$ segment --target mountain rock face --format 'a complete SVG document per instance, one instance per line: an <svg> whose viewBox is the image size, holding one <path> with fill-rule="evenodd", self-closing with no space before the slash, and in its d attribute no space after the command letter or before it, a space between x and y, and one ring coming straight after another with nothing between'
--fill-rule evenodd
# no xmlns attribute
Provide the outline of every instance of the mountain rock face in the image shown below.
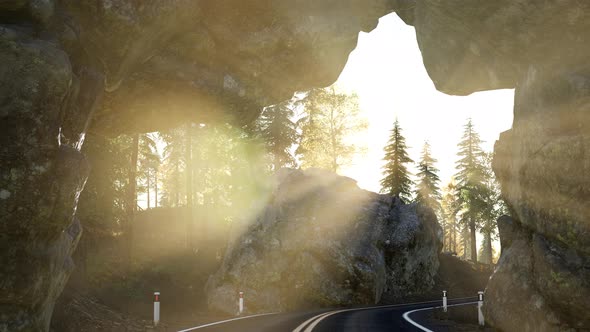
<svg viewBox="0 0 590 332"><path fill-rule="evenodd" d="M481 0L422 0L415 2L411 16L427 72L438 90L452 95L465 95L478 91L517 87L527 75L530 65L542 70L559 66L563 68L574 68L580 64L585 63L590 53L590 19L590 3L586 1L568 0L552 0L540 2L533 0L497 0L493 1Z"/></svg>
<svg viewBox="0 0 590 332"><path fill-rule="evenodd" d="M503 197L509 206L512 217L501 219L502 256L487 288L485 308L486 320L504 331L551 331L590 328L590 196L590 67L587 62L590 55L590 2L570 0L542 1L527 0L515 1L502 0L496 1L427 0L417 1L413 13L405 15L415 27L425 66L437 89L450 94L463 95L482 90L515 87L514 123L512 129L502 134L495 147L494 170L502 186Z"/></svg>
<svg viewBox="0 0 590 332"><path fill-rule="evenodd" d="M369 31L376 26L378 18L394 9L387 0L316 1L232 0L217 1L167 0L142 1L132 0L7 0L0 3L0 248L0 331L47 331L54 303L73 267L70 256L76 245L81 229L75 217L78 198L87 178L88 166L80 151L87 130L109 135L165 129L189 120L196 122L223 121L244 125L256 118L263 106L290 98L295 91L328 85L335 81L355 46L359 31Z"/></svg>
<svg viewBox="0 0 590 332"><path fill-rule="evenodd" d="M495 148L494 170L502 184L503 195L509 203L514 220L509 222L513 226L501 228L501 237L511 238L503 245L500 263L488 286L488 299L486 311L495 325L505 330L542 331L551 331L570 328L590 328L590 221L590 67L547 73L532 67L516 91L514 129L502 134Z"/></svg>
<svg viewBox="0 0 590 332"><path fill-rule="evenodd" d="M373 30L379 17L395 10L406 23L414 25L426 68L437 89L449 94L464 95L485 89L516 88L514 129L502 135L496 147L495 169L512 212L515 234L502 233L509 243L488 288L486 311L489 321L506 330L514 330L523 315L513 315L524 308L508 298L525 290L530 296L521 297L548 313L527 321L526 330L590 328L584 312L588 305L568 289L587 294L590 250L588 240L589 156L588 152L589 108L590 2L578 0L346 0L250 0L197 1L193 0L8 0L0 1L0 226L0 331L46 331L53 305L71 269L70 255L81 232L75 217L76 204L87 175L87 165L80 151L87 130L107 135L169 128L185 121L230 121L244 126L257 117L262 106L288 99L294 91L329 85L336 80L356 42L358 32ZM516 265L519 256L528 257L530 264ZM509 303L513 308L494 308L494 303Z"/></svg>
<svg viewBox="0 0 590 332"><path fill-rule="evenodd" d="M81 233L81 226L74 217L78 197L85 183L88 173L88 164L77 148L82 139L81 135L88 114L77 109L85 103L79 91L85 88L74 77L67 55L50 42L32 39L19 30L0 26L0 226L0 291L4 296L0 298L0 331L47 331L55 299L59 296L73 267L71 256ZM59 136L68 132L70 140Z"/></svg>
<svg viewBox="0 0 590 332"><path fill-rule="evenodd" d="M248 312L264 312L293 309L304 306L335 306L377 303L384 294L397 298L430 290L439 265L438 256L441 249L441 229L432 210L413 204L406 205L398 199L361 190L353 180L319 169L300 170L282 169L277 174L277 184L267 206L247 226L230 246L219 271L211 277L206 287L210 309L232 314L237 311L236 303L239 290L244 292Z"/></svg>
<svg viewBox="0 0 590 332"><path fill-rule="evenodd" d="M289 99L295 91L329 85L337 79L357 41L359 31L369 31L376 27L379 17L394 10L388 0L315 1L311 0L285 1L263 0L248 1L238 0L208 1L180 0L135 1L129 0L102 0L94 1L58 0L54 7L65 16L58 23L62 39L67 37L68 53L86 52L96 59L105 75L107 93L104 105L94 117L93 129L109 133L154 130L188 121L230 121L245 125L255 119L263 106Z"/></svg>

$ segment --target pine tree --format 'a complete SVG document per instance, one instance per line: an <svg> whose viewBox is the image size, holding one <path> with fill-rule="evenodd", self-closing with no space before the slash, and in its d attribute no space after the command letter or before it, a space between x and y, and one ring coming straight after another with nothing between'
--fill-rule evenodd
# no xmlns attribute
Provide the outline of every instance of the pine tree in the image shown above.
<svg viewBox="0 0 590 332"><path fill-rule="evenodd" d="M296 161L291 151L292 147L298 142L299 136L296 123L292 120L295 115L294 107L296 103L289 101L267 107L263 111L258 121L258 130L267 147L267 149L271 156L273 169L274 171L286 166L296 166Z"/></svg>
<svg viewBox="0 0 590 332"><path fill-rule="evenodd" d="M161 163L161 159L157 151L156 142L156 137L151 134L139 134L138 149L138 161L139 161L137 173L137 179L141 181L137 189L138 193L147 193L147 208L151 208L151 191L154 181L155 174L159 169ZM157 203L157 196L156 201Z"/></svg>
<svg viewBox="0 0 590 332"><path fill-rule="evenodd" d="M300 144L296 152L301 158L302 168L315 167L329 169L335 172L342 166L350 163L354 155L362 150L357 146L346 141L348 137L367 128L367 121L360 116L360 110L357 96L337 93L334 87L323 89L315 89L311 91L303 98L302 102L306 113L298 122L302 131Z"/></svg>
<svg viewBox="0 0 590 332"><path fill-rule="evenodd" d="M463 210L461 220L468 229L469 235L468 241L464 241L464 245L470 245L469 249L464 252L469 252L472 261L477 262L476 231L479 226L481 214L486 208L485 168L483 159L485 155L481 148L482 141L475 130L471 118L464 127L463 137L458 145L459 149L458 155L460 158L456 165L458 171L455 177L457 181L457 190L458 200Z"/></svg>
<svg viewBox="0 0 590 332"><path fill-rule="evenodd" d="M381 181L381 192L396 196L408 201L411 200L411 188L412 182L410 178L410 173L405 165L413 162L407 152L408 148L406 144L405 139L402 135L399 122L396 118L390 137L390 139L384 150L385 154L384 161L386 162L384 168L384 177Z"/></svg>
<svg viewBox="0 0 590 332"><path fill-rule="evenodd" d="M508 212L507 207L501 196L501 192L499 184L494 175L491 165L493 156L490 152L484 155L484 162L485 190L483 194L483 198L485 202L484 208L481 212L482 223L481 228L481 232L484 237L481 250L481 259L482 263L489 264L493 264L494 251L492 246L492 242L497 234L497 219Z"/></svg>
<svg viewBox="0 0 590 332"><path fill-rule="evenodd" d="M452 179L447 186L445 186L441 200L442 218L444 221L443 235L444 233L443 250L447 250L452 252L457 253L457 232L460 231L457 219L457 215L459 210L459 206L456 195L456 185Z"/></svg>
<svg viewBox="0 0 590 332"><path fill-rule="evenodd" d="M419 172L417 173L418 181L416 192L416 197L415 201L430 207L436 212L439 212L441 207L440 205L441 195L439 187L440 179L438 175L439 170L435 166L437 160L432 157L429 143L425 141L423 148L420 161L418 165Z"/></svg>
<svg viewBox="0 0 590 332"><path fill-rule="evenodd" d="M185 189L181 180L183 178L186 164L185 156L186 152L186 138L185 140L186 131L181 128L174 128L160 134L160 139L164 141L165 146L163 150L163 176L162 197L161 202L163 206L177 207L183 204L182 199Z"/></svg>

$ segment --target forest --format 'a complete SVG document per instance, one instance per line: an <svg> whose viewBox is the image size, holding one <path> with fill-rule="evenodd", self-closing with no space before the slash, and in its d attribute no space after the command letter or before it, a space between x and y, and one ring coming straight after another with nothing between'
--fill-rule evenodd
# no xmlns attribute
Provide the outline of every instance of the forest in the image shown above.
<svg viewBox="0 0 590 332"><path fill-rule="evenodd" d="M105 243L118 243L106 264L115 257L121 265L131 269L141 266L141 249L135 248L134 233L141 229L152 233L159 229L181 229L178 238L164 237L158 241L160 246L172 241L180 252L193 253L214 250L209 255L220 260L231 229L251 217L246 210L254 214L256 204L264 204L268 196L273 173L283 167L300 168L321 168L336 172L355 157L363 154L363 145L350 139L353 134L368 130L356 95L339 92L333 87L294 94L294 99L264 108L259 119L250 126L236 128L227 124L209 125L193 123L159 132L122 136L112 139L90 134L84 148L93 166L86 188L81 197L78 215L85 229L77 259L81 260L86 284L104 273L103 263L98 257ZM443 230L443 251L453 253L466 260L488 264L494 263L498 256L496 219L507 211L491 166L492 154L481 149L481 140L471 120L466 118L462 139L457 144L456 173L450 183L440 183L436 156L432 155L429 143L424 142L419 160L411 160L401 125L397 119L392 126L390 139L383 151L383 174L381 193L399 197L408 203L417 202L433 209ZM180 218L158 217L158 209L162 216L173 214ZM419 171L415 174L410 173L412 166Z"/></svg>

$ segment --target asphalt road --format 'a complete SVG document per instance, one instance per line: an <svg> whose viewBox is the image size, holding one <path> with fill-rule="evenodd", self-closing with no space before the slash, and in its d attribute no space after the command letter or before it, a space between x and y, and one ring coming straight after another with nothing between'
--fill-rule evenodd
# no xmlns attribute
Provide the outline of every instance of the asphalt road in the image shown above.
<svg viewBox="0 0 590 332"><path fill-rule="evenodd" d="M442 301L434 301L425 303L385 306L365 308L339 309L329 309L303 312L262 315L227 321L222 323L205 324L199 327L187 328L184 332L194 331L201 332L310 332L351 332L408 331L423 331L402 318L404 313L416 309L441 306ZM440 330L435 326L430 326L421 319L427 315L424 310L410 315L411 319L434 331ZM450 300L448 305L472 302L477 298Z"/></svg>

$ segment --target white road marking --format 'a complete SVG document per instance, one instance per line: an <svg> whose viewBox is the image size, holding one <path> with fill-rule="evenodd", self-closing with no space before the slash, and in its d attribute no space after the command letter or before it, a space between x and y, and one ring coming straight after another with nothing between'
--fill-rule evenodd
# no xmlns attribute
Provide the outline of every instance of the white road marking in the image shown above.
<svg viewBox="0 0 590 332"><path fill-rule="evenodd" d="M432 307L417 309L405 312L403 315L403 317L406 321L425 332L435 332L419 324L410 318L409 315L415 312L430 310L432 310L438 308L443 308L439 306L435 307ZM465 305L473 304L477 304L477 302L468 302L470 303L456 304L452 305L448 305L448 307L458 306Z"/></svg>
<svg viewBox="0 0 590 332"><path fill-rule="evenodd" d="M432 301L401 304L390 305L361 308L345 309L332 311L325 313L320 314L313 317L307 320L291 332L312 332L315 327L324 319L328 317L339 313L353 311L369 310L373 309L386 308L391 308L410 305L415 305L435 303L442 301L440 300L436 300ZM455 301L459 300L468 299L474 297L467 297L463 298L448 299L450 301L455 300Z"/></svg>
<svg viewBox="0 0 590 332"><path fill-rule="evenodd" d="M415 312L429 310L436 308L437 307L433 307L431 308L426 308L418 309L406 312L403 315L403 317L406 321L425 332L435 332L419 324L413 320L409 317L410 314Z"/></svg>
<svg viewBox="0 0 590 332"><path fill-rule="evenodd" d="M296 328L293 332L312 332L315 327L324 319L333 315L344 312L368 310L387 308L392 308L411 305L429 304L438 302L441 300L433 300L435 301L420 302L401 304L378 306L359 308L345 309L326 312L315 316L307 320ZM212 326L239 320L278 314L277 311L273 313L267 313L229 319L210 323L178 331L179 332L187 332ZM433 309L439 307L429 307L404 313L404 318L415 326L417 324L406 316L415 311ZM448 307L471 304L475 304L478 302L468 302L470 303L450 305ZM448 301L468 299L472 297L450 299ZM423 331L431 331L427 329Z"/></svg>
<svg viewBox="0 0 590 332"><path fill-rule="evenodd" d="M233 321L252 318L257 317L278 314L276 313L263 313L265 314L260 314L242 317L225 320L211 323L186 329L178 331L179 332L186 332L195 330L207 327L221 324Z"/></svg>
<svg viewBox="0 0 590 332"><path fill-rule="evenodd" d="M307 320L303 323L298 326L293 332L301 332L307 325L308 324L316 319L325 315L329 314L331 312L327 312L327 313L320 314L311 318Z"/></svg>

